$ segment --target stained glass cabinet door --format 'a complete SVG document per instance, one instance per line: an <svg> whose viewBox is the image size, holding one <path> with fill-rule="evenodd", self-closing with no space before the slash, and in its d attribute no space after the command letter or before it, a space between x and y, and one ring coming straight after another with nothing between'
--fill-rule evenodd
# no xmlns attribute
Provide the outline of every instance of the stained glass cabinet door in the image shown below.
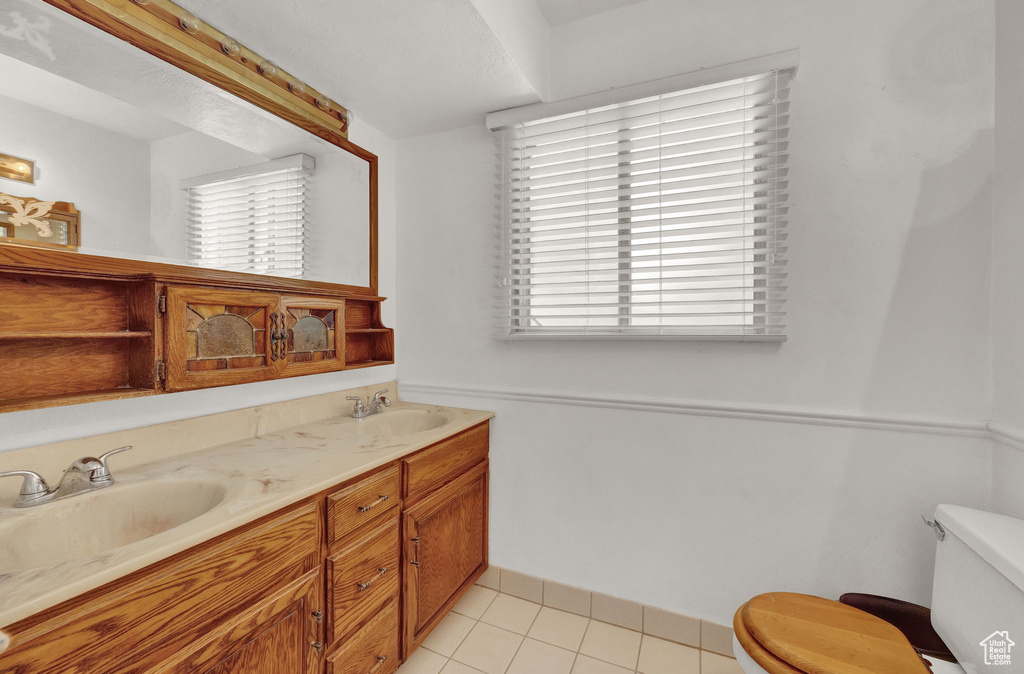
<svg viewBox="0 0 1024 674"><path fill-rule="evenodd" d="M278 310L279 296L269 293L168 287L167 292L167 309L165 325L166 390L173 391L260 381L277 377L284 364L286 343L282 318Z"/></svg>
<svg viewBox="0 0 1024 674"><path fill-rule="evenodd" d="M319 298L283 297L279 311L286 335L286 353L283 363L283 375L293 376L340 370L344 368L345 332L344 301Z"/></svg>

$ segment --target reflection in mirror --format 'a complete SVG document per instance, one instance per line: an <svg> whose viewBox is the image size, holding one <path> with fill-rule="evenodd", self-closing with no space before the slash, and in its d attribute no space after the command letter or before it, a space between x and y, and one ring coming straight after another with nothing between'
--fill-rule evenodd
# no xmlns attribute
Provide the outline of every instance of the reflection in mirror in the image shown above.
<svg viewBox="0 0 1024 674"><path fill-rule="evenodd" d="M80 240L80 223L78 211L73 205L65 202L41 201L29 198L21 198L0 192L0 241L26 245L40 246L76 250Z"/></svg>
<svg viewBox="0 0 1024 674"><path fill-rule="evenodd" d="M370 163L46 4L27 0L9 0L32 34L0 30L0 117L4 122L0 151L36 160L36 184L19 183L19 196L75 202L86 222L79 250L84 253L251 272L359 286L370 285ZM280 162L299 163L299 174L280 180Z"/></svg>

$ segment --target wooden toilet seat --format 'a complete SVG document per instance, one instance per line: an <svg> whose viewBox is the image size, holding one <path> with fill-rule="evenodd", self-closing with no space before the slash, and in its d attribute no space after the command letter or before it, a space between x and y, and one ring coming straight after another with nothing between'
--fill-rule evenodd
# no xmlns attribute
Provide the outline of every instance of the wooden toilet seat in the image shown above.
<svg viewBox="0 0 1024 674"><path fill-rule="evenodd" d="M892 625L868 613L835 601L794 593L776 592L758 595L739 608L734 617L734 628L737 640L756 663L771 674L928 674L930 670L913 647L899 630Z"/></svg>

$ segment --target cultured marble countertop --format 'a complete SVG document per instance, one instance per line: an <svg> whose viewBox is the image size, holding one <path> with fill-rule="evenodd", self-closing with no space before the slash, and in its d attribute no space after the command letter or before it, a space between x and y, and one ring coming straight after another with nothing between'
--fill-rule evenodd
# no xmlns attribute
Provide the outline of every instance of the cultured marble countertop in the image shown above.
<svg viewBox="0 0 1024 674"><path fill-rule="evenodd" d="M365 420L337 417L271 432L117 471L115 459L110 462L118 485L53 503L24 509L0 507L0 525L11 518L44 517L48 506L68 505L85 508L101 503L102 493L130 486L139 491L148 482L166 480L215 482L227 490L222 501L207 513L157 535L89 557L8 573L0 569L0 624L1 628L276 511L298 501L476 425L492 417L493 413L404 402L397 402L380 414ZM402 433L386 429L368 433L360 422L408 410L422 410L442 415L447 421L441 426L425 431ZM52 535L44 525L39 535Z"/></svg>

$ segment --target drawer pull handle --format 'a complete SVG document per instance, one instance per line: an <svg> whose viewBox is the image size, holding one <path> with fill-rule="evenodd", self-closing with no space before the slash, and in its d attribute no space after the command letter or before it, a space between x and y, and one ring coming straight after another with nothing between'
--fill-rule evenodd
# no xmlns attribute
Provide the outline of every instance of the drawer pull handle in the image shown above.
<svg viewBox="0 0 1024 674"><path fill-rule="evenodd" d="M376 670L388 659L388 655L379 655L375 657L377 662L370 670L368 670L367 674L372 674Z"/></svg>
<svg viewBox="0 0 1024 674"><path fill-rule="evenodd" d="M381 494L375 502L365 506L358 506L358 511L362 513L368 512L377 505L389 499L389 495L385 495Z"/></svg>
<svg viewBox="0 0 1024 674"><path fill-rule="evenodd" d="M323 643L318 641L314 641L310 644L312 648L313 648L319 653L323 653Z"/></svg>
<svg viewBox="0 0 1024 674"><path fill-rule="evenodd" d="M377 578L374 578L369 581L365 582L357 583L358 591L362 592L369 588L374 580ZM377 569L378 573L378 577L385 575L389 569L386 567L380 567Z"/></svg>

